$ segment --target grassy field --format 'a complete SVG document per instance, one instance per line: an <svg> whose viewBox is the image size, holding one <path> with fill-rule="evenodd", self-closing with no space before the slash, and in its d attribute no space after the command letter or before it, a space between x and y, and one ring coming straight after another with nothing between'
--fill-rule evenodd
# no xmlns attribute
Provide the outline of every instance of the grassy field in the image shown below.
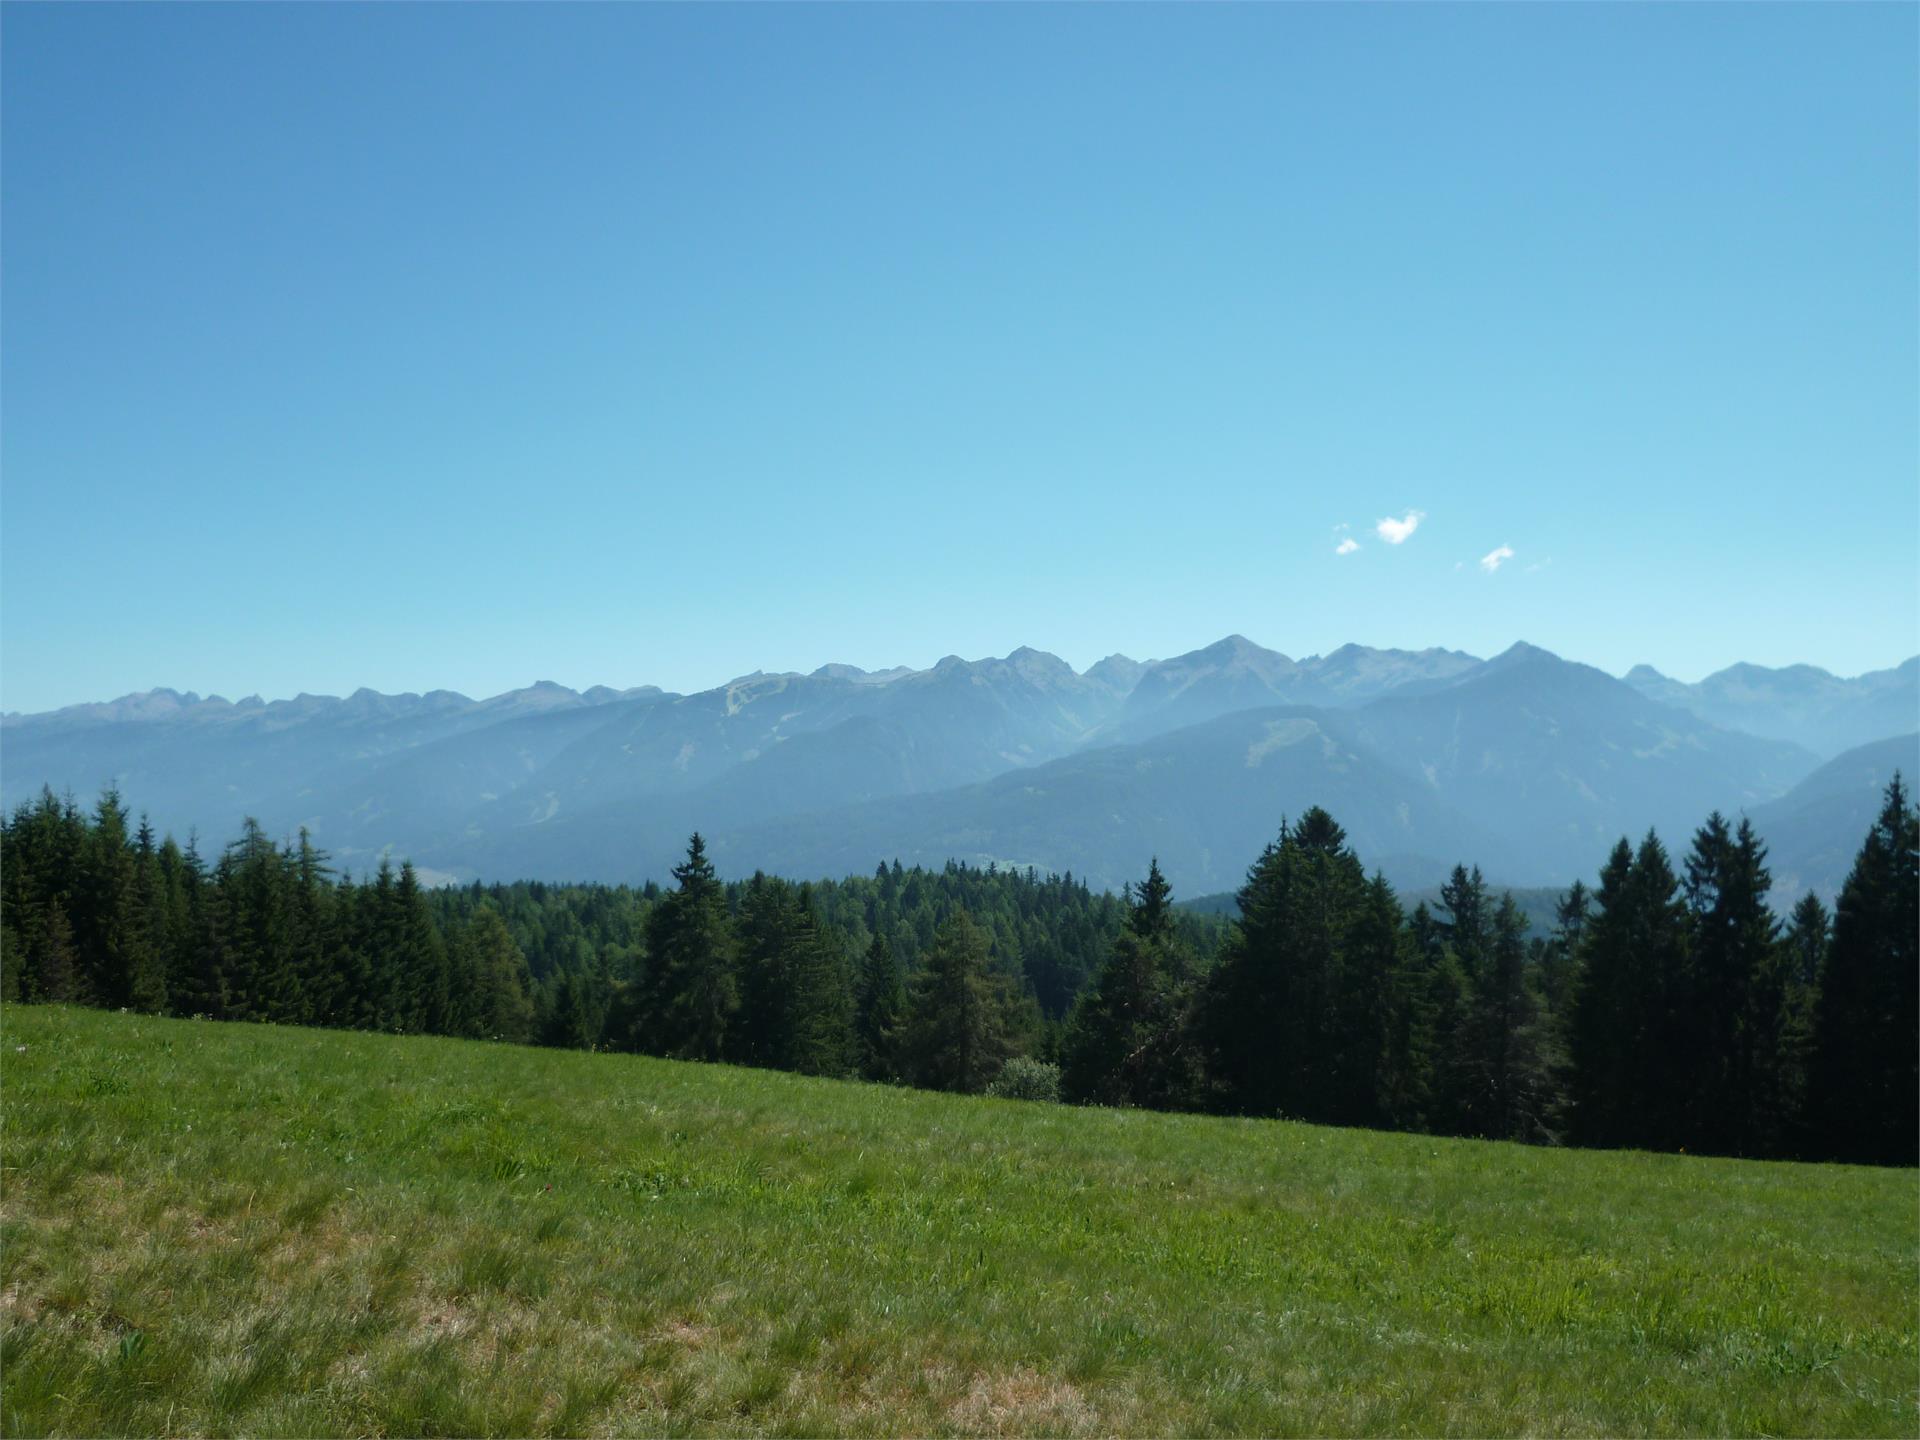
<svg viewBox="0 0 1920 1440"><path fill-rule="evenodd" d="M1274 1123L1082 1110L905 1092L724 1068L508 1047L16 1007L4 1013L0 1398L5 1434L1159 1433L1650 1433L1912 1435L1919 1431L1920 1183L1913 1172L1530 1149Z"/></svg>

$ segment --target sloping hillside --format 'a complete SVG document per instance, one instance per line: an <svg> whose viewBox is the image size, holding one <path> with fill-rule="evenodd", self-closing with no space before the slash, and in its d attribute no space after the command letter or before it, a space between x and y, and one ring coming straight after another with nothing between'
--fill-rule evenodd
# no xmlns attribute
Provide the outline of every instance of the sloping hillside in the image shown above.
<svg viewBox="0 0 1920 1440"><path fill-rule="evenodd" d="M7 1434L1388 1434L1912 1435L1920 1247L1912 1172L1550 1150L1303 1126L960 1098L716 1067L442 1040L240 1026L17 1006L7 1010L0 1107L7 1229L0 1253L0 1413Z"/></svg>

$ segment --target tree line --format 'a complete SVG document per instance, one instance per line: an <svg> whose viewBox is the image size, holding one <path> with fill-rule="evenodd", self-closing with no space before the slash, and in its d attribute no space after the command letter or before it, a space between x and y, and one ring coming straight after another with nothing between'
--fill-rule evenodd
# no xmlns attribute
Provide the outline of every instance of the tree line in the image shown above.
<svg viewBox="0 0 1920 1440"><path fill-rule="evenodd" d="M1677 868L1657 835L1616 845L1591 888L1578 881L1561 897L1550 933L1532 936L1515 902L1465 866L1412 913L1318 807L1287 823L1250 869L1233 920L1179 910L1158 867L1117 898L1069 877L950 864L941 872L881 865L873 876L805 886L766 876L722 884L696 834L669 887L501 885L427 889L408 864L358 880L334 872L306 835L276 845L252 823L211 861L130 819L111 790L89 816L49 792L0 824L0 996L222 1018L444 1034L596 1048L1084 1103L1255 1115L1546 1143L1913 1165L1919 1141L1920 820L1897 776L1832 911L1807 895L1783 925L1770 908L1765 848L1747 823L1709 816Z"/></svg>

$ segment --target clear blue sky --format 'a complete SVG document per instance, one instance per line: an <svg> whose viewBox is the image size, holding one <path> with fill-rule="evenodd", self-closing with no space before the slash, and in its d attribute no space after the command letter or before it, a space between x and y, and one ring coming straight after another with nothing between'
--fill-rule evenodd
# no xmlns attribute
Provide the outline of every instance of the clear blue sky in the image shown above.
<svg viewBox="0 0 1920 1440"><path fill-rule="evenodd" d="M1165 656L1237 631L1298 656L1347 642L1494 651L1521 637L1616 671L1642 659L1689 680L1736 659L1876 669L1920 649L1920 360L1917 351L1915 6L1250 7L6 6L3 31L0 704L31 710L163 684L228 694L647 683L694 689L750 669L911 663L1039 645L1081 666L1110 651ZM1423 512L1399 546L1375 527Z"/></svg>

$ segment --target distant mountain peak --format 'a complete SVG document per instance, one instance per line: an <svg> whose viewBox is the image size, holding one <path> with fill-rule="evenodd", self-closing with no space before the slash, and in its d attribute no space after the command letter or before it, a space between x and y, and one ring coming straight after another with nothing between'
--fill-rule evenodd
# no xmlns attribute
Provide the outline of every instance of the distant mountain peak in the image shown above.
<svg viewBox="0 0 1920 1440"><path fill-rule="evenodd" d="M1520 639L1485 663L1490 667L1504 667L1523 663L1543 661L1557 663L1565 663L1560 655Z"/></svg>

